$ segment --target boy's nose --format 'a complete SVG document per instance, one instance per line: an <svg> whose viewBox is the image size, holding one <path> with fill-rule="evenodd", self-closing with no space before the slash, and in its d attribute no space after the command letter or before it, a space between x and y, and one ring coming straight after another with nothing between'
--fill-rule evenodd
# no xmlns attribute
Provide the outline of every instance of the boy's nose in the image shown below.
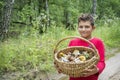
<svg viewBox="0 0 120 80"><path fill-rule="evenodd" d="M85 28L83 26L82 30L85 31Z"/></svg>

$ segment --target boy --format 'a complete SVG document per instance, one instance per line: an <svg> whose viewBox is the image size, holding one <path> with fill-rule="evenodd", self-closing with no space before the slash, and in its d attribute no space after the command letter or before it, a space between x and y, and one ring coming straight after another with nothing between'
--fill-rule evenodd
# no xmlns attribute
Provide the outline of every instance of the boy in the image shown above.
<svg viewBox="0 0 120 80"><path fill-rule="evenodd" d="M94 20L92 16L89 14L82 14L78 19L78 31L80 34L80 36L88 40L93 43L98 51L100 58L100 59L97 65L94 65L94 67L83 72L84 73L84 77L77 77L79 78L70 77L70 80L98 80L98 77L101 72L102 72L105 67L105 61L104 52L105 54L104 50L105 51L103 42L101 42L103 41L97 38L93 37L92 38L92 33L95 28L94 24ZM72 40L71 40L69 44L69 46L85 46L90 47L89 44L77 38Z"/></svg>

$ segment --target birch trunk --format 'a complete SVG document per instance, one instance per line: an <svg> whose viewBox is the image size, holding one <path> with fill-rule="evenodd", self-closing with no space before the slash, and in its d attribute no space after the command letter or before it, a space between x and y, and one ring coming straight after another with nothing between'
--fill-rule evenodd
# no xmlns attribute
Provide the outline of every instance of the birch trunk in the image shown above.
<svg viewBox="0 0 120 80"><path fill-rule="evenodd" d="M0 37L1 39L5 39L7 36L8 31L10 24L11 14L14 1L15 0L5 0L5 6L3 8L2 21L2 25L0 27Z"/></svg>
<svg viewBox="0 0 120 80"><path fill-rule="evenodd" d="M96 13L97 1L98 0L93 0L92 14L94 18L96 14Z"/></svg>

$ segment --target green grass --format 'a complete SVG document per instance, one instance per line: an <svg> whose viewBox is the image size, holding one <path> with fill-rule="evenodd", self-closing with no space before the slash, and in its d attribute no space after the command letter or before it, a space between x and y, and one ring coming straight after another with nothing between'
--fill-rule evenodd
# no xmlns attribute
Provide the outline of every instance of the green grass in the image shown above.
<svg viewBox="0 0 120 80"><path fill-rule="evenodd" d="M17 38L9 38L9 39L5 41L0 43L0 70L5 71L26 71L32 69L44 70L49 71L54 71L53 57L54 55L53 51L55 47L56 43L58 43L59 40L69 36L79 36L77 30L67 30L61 26L62 27L56 27L54 26L47 29L49 30L45 33L41 35L40 35L36 32L37 31L33 29L28 33L30 34L25 34L29 32L25 30L24 30L21 35ZM120 31L119 24L116 24L109 27L106 25L105 25L101 27L97 27L93 34L93 36L99 37L100 38L104 41L105 45L105 46L110 47L118 47L118 46L120 39L119 34L120 36ZM60 50L62 48L63 48L67 47L69 39L68 41L66 40L67 41L63 41L59 46L60 47L56 49Z"/></svg>

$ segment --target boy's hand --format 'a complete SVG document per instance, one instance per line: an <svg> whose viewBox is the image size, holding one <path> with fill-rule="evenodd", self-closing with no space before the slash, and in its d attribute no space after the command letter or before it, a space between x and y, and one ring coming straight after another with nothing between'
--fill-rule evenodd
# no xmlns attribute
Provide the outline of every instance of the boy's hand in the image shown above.
<svg viewBox="0 0 120 80"><path fill-rule="evenodd" d="M61 71L56 63L54 61L54 65L55 67L58 71L58 73L61 73Z"/></svg>
<svg viewBox="0 0 120 80"><path fill-rule="evenodd" d="M86 70L86 71L83 72L83 77L86 77L97 73L99 70L95 64L94 67Z"/></svg>

